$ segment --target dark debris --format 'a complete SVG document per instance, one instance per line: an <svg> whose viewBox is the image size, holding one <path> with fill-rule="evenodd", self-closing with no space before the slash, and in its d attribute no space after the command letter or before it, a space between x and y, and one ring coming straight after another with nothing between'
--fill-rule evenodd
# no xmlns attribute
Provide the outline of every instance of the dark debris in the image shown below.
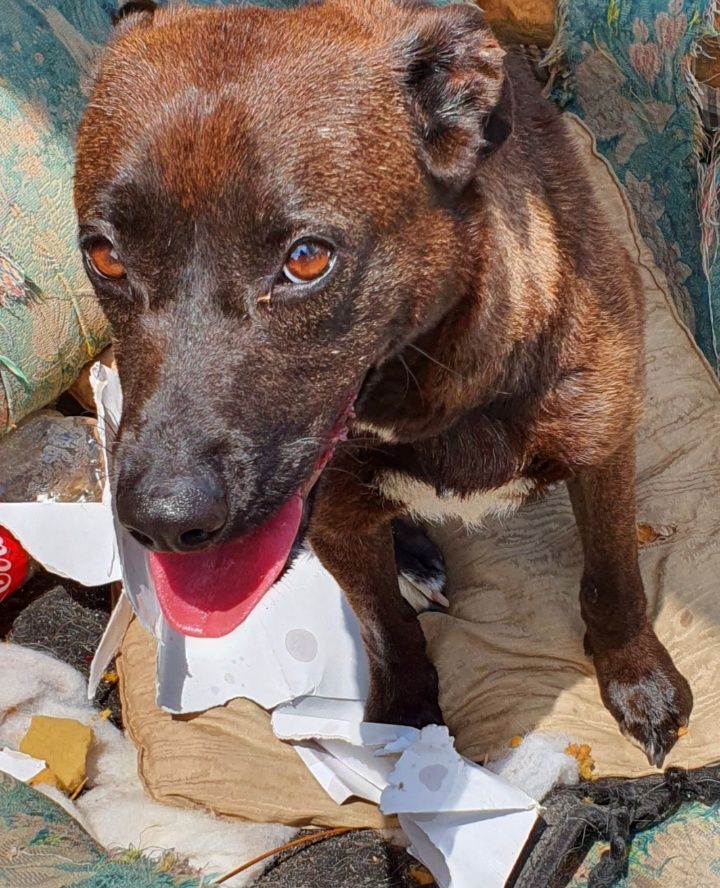
<svg viewBox="0 0 720 888"><path fill-rule="evenodd" d="M419 863L403 849L388 843L381 834L372 830L355 830L350 832L309 843L278 855L253 885L265 888L352 888L418 888L422 883L428 888L438 888L434 882L419 882L412 875L420 870Z"/></svg>
<svg viewBox="0 0 720 888"><path fill-rule="evenodd" d="M89 588L40 572L4 602L0 602L0 638L43 652L71 665L87 677L91 661L107 623L111 607L109 586ZM94 703L100 710L109 709L111 713L110 720L120 728L122 721L117 684L103 681L95 696Z"/></svg>
<svg viewBox="0 0 720 888"><path fill-rule="evenodd" d="M662 822L674 814L684 802L699 802L709 806L720 801L720 764L690 771L670 767L663 773L633 780L621 779L605 779L581 783L574 787L559 787L543 800L545 812L540 825L528 844L531 849L516 867L517 875L508 882L508 888L563 888L596 841L606 841L610 845L589 875L588 888L610 888L620 883L627 870L629 843L633 836Z"/></svg>

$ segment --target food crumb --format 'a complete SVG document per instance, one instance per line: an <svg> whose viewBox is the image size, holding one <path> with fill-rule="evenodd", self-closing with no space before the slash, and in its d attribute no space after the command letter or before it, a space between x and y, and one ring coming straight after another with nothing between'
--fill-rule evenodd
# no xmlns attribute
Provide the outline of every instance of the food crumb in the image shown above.
<svg viewBox="0 0 720 888"><path fill-rule="evenodd" d="M578 762L579 777L584 780L589 780L593 779L593 773L595 769L595 763L591 753L591 748L589 744L570 744L565 748L565 753L575 758Z"/></svg>
<svg viewBox="0 0 720 888"><path fill-rule="evenodd" d="M677 525L653 525L641 522L636 524L636 532L637 542L640 547L653 543L659 540L665 540L670 538L677 530Z"/></svg>
<svg viewBox="0 0 720 888"><path fill-rule="evenodd" d="M418 865L414 865L409 868L408 873L409 877L415 882L420 885L425 886L434 885L434 878L424 866Z"/></svg>

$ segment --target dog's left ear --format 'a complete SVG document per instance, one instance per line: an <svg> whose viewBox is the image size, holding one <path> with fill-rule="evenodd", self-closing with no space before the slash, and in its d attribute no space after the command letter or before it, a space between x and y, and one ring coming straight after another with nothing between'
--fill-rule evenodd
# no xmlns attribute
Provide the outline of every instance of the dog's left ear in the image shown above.
<svg viewBox="0 0 720 888"><path fill-rule="evenodd" d="M445 187L458 192L473 179L480 159L498 149L511 133L513 112L512 88L503 71L504 51L485 23L481 11L474 5L457 3L442 7L406 2L401 4L407 10L400 42L402 74L411 112L417 131L420 156L429 173Z"/></svg>

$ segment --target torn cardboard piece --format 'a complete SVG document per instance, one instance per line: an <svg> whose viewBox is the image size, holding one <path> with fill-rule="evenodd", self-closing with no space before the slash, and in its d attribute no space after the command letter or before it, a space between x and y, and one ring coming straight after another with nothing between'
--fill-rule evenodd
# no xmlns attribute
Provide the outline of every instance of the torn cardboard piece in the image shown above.
<svg viewBox="0 0 720 888"><path fill-rule="evenodd" d="M381 786L367 779L356 769L350 767L351 756L346 756L339 749L331 752L318 743L310 741L294 745L298 755L320 785L339 806L352 798L365 799L379 805L382 792Z"/></svg>
<svg viewBox="0 0 720 888"><path fill-rule="evenodd" d="M419 731L411 727L363 722L364 700L329 699L318 696L300 697L287 704L276 707L272 715L272 727L276 736L284 740L335 740L366 747L384 747L404 737L409 743L418 738Z"/></svg>
<svg viewBox="0 0 720 888"><path fill-rule="evenodd" d="M301 701L295 714L293 705L280 707L273 715L273 727L280 736L301 736L316 720L320 735L342 733L346 736L374 736L366 730L379 728L388 734L399 734L385 749L350 744L346 740L328 737L295 743L296 750L318 782L339 805L354 795L376 802L384 814L397 814L402 827L411 842L410 851L432 872L441 888L501 888L505 883L542 810L535 800L502 778L458 755L446 726L429 726L420 731L403 727L357 723L323 721L321 715L331 713L335 702L338 715L351 716L358 711L357 702L317 700L314 714L310 701Z"/></svg>
<svg viewBox="0 0 720 888"><path fill-rule="evenodd" d="M410 840L409 852L419 859L433 874L440 888L503 888L536 822L536 811L522 811L498 816L483 816L479 814L399 815L400 825Z"/></svg>
<svg viewBox="0 0 720 888"><path fill-rule="evenodd" d="M110 504L96 503L72 503L35 502L31 503L0 503L0 525L7 527L33 559L42 565L50 572L88 586L102 585L120 579L121 572Z"/></svg>
<svg viewBox="0 0 720 888"><path fill-rule="evenodd" d="M541 811L537 801L496 774L459 756L446 726L431 726L418 730L401 726L364 723L362 701L307 698L274 709L271 726L278 737L295 742L295 749L321 785L336 802L341 803L354 795L377 802L383 814L398 814L401 825L412 842L411 851L433 873L441 888L503 887Z"/></svg>
<svg viewBox="0 0 720 888"><path fill-rule="evenodd" d="M310 553L302 554L291 569L268 593L243 623L229 635L216 639L186 637L175 631L165 620L154 596L152 580L143 562L141 546L124 534L122 540L124 587L134 610L147 629L158 639L157 704L172 713L192 713L220 705L236 697L245 697L268 709L302 696L311 695L343 699L356 699L367 694L367 663L355 619L332 577Z"/></svg>
<svg viewBox="0 0 720 888"><path fill-rule="evenodd" d="M111 495L106 466L102 502L50 502L0 503L0 525L7 527L33 559L50 572L88 586L96 586L119 580L122 576L118 547L110 501ZM97 363L91 375L97 400L98 412L97 434L104 447L118 426L121 406L119 377L116 372Z"/></svg>
<svg viewBox="0 0 720 888"><path fill-rule="evenodd" d="M538 803L522 791L490 771L461 757L456 751L448 730L445 726L429 726L419 731L419 736L401 755L384 791L380 807L384 814L408 814L463 813L482 812L489 815L505 814L531 810L536 812L540 809Z"/></svg>
<svg viewBox="0 0 720 888"><path fill-rule="evenodd" d="M0 771L8 774L23 782L29 783L47 768L46 762L27 754L4 747L0 750Z"/></svg>

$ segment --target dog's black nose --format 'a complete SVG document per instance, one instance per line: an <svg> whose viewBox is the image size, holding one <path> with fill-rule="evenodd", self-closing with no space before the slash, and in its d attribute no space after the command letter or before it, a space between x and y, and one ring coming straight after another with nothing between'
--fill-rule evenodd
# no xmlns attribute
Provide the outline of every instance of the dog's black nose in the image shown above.
<svg viewBox="0 0 720 888"><path fill-rule="evenodd" d="M143 483L127 484L120 480L116 499L118 516L124 527L143 545L157 551L192 551L210 545L225 525L228 515L228 508L223 486L219 478L210 475L194 478L179 478L157 483Z"/></svg>

